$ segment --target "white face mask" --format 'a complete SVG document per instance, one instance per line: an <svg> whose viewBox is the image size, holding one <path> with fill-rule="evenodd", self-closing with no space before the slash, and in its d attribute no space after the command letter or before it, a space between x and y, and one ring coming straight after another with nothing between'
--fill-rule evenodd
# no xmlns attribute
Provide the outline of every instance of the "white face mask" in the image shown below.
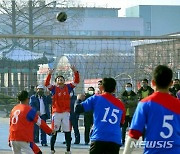
<svg viewBox="0 0 180 154"><path fill-rule="evenodd" d="M127 87L124 89L128 92L132 91L132 88L131 87Z"/></svg>
<svg viewBox="0 0 180 154"><path fill-rule="evenodd" d="M88 91L88 93L89 95L93 95L94 93L94 91Z"/></svg>

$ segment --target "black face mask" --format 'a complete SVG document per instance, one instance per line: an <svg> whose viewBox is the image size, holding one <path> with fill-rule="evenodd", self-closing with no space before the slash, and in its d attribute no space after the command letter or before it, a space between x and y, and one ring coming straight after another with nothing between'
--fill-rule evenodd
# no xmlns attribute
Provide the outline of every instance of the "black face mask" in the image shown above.
<svg viewBox="0 0 180 154"><path fill-rule="evenodd" d="M180 84L174 84L174 86L176 90L180 90Z"/></svg>

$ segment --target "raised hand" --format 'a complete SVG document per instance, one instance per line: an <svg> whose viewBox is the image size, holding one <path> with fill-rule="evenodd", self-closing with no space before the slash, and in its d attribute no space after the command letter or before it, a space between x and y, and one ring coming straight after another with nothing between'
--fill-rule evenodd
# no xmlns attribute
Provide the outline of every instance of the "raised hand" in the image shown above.
<svg viewBox="0 0 180 154"><path fill-rule="evenodd" d="M70 68L71 68L73 72L77 72L77 70L75 66L73 65L71 65Z"/></svg>
<svg viewBox="0 0 180 154"><path fill-rule="evenodd" d="M48 69L48 74L52 74L54 70L55 69Z"/></svg>

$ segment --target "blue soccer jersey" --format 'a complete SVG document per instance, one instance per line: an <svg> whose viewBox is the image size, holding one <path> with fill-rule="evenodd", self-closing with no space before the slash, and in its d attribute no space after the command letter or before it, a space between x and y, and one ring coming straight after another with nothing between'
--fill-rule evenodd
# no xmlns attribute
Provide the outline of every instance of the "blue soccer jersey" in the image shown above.
<svg viewBox="0 0 180 154"><path fill-rule="evenodd" d="M129 136L132 138L138 139L141 135L145 127L145 143L144 141L145 146L144 153L151 153L149 154L158 153L156 154L164 153L162 154L180 153L180 101L174 97L167 93L156 92L154 93L148 97L140 101L133 117L129 132Z"/></svg>
<svg viewBox="0 0 180 154"><path fill-rule="evenodd" d="M122 123L123 125L125 118L125 109L123 103L118 99L111 95L112 94L104 93L106 94L99 95L95 95L90 97L82 103L85 112L89 111L93 111L93 117L94 123L93 130L91 134L91 141L98 141L113 142L118 144L121 145L121 132L120 123Z"/></svg>

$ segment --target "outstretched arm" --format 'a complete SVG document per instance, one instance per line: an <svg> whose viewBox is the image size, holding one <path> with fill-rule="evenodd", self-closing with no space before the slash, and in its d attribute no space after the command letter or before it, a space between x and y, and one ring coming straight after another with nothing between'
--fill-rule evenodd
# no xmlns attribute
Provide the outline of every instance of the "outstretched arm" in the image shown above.
<svg viewBox="0 0 180 154"><path fill-rule="evenodd" d="M51 76L54 70L55 69L49 69L48 71L48 75L46 79L44 84L45 84L46 87L50 90L52 90L53 86L50 84Z"/></svg>
<svg viewBox="0 0 180 154"><path fill-rule="evenodd" d="M70 84L74 87L72 88L76 87L76 85L80 82L79 73L74 65L73 65L70 67L74 73L74 76L73 83Z"/></svg>
<svg viewBox="0 0 180 154"><path fill-rule="evenodd" d="M28 121L32 121L38 125L45 133L50 135L55 132L48 126L44 120L42 120L34 109L31 109L28 113L26 118L27 118Z"/></svg>

